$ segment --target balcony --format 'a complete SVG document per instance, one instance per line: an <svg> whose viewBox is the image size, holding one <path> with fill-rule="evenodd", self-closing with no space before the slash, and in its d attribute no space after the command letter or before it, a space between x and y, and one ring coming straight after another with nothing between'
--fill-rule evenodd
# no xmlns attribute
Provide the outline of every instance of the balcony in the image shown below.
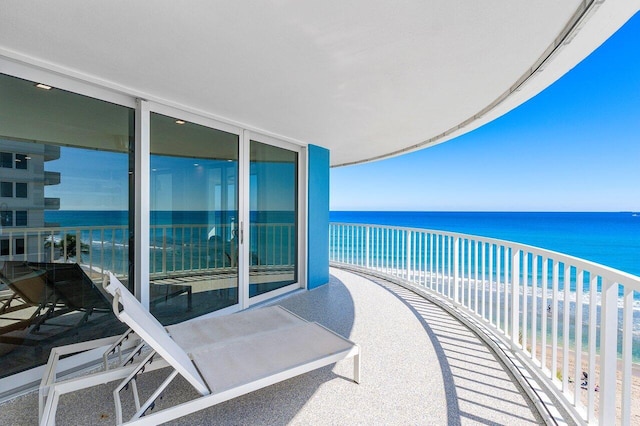
<svg viewBox="0 0 640 426"><path fill-rule="evenodd" d="M242 424L458 424L465 421L508 424L536 424L540 422L529 402L492 353L468 328L437 306L392 283L360 276L344 270L333 269L330 284L313 291L297 293L277 302L307 319L319 322L359 343L363 352L363 379L360 386L352 382L352 364L348 360L287 381L185 417L172 424L211 424L212 418ZM111 425L114 418L111 386L107 385L61 400L57 420L58 424L93 424L102 420ZM33 393L0 405L0 424L35 424L37 420L37 395ZM158 404L175 403L196 394L184 380L169 390ZM149 373L149 381L159 378L160 373Z"/></svg>
<svg viewBox="0 0 640 426"><path fill-rule="evenodd" d="M359 386L351 382L351 364L348 360L183 418L184 424L207 423L205 419L232 418L237 424L330 423L458 424L464 422L523 424L547 422L587 424L638 424L640 411L630 405L640 386L632 349L639 347L634 332L634 297L640 288L640 278L577 258L520 244L446 232L368 225L330 224L331 281L316 290L296 292L275 302L309 320L316 321L360 344L363 354L363 380ZM58 419L61 424L87 424L99 421L96 415L113 419L112 386L103 386L61 402ZM126 236L126 229L99 229L29 230L54 241L59 233L74 233L82 240L92 241L83 257L93 270L118 270L118 263L104 264L99 247L127 249L117 241L116 235ZM4 403L0 411L0 423L36 423L36 394ZM192 270L197 262L164 258L151 262L169 268L156 274ZM173 404L194 393L185 382L166 393L162 404ZM78 402L93 404L91 409L77 411ZM96 243L98 236L110 235L116 240ZM157 373L150 373L149 380L158 380ZM589 374L585 384L581 373Z"/></svg>
<svg viewBox="0 0 640 426"><path fill-rule="evenodd" d="M60 157L60 147L55 145L45 145L44 148L44 161L49 161L58 160Z"/></svg>
<svg viewBox="0 0 640 426"><path fill-rule="evenodd" d="M45 172L44 181L44 185L59 185L61 181L61 176L60 172L46 171Z"/></svg>
<svg viewBox="0 0 640 426"><path fill-rule="evenodd" d="M60 208L60 199L58 198L49 197L45 197L44 202L44 206L46 210L59 210Z"/></svg>
<svg viewBox="0 0 640 426"><path fill-rule="evenodd" d="M547 398L568 422L582 424L638 424L640 411L631 405L640 395L639 370L637 360L640 343L637 335L638 323L636 311L640 294L640 277L567 255L512 242L447 232L372 225L332 224L330 231L330 259L332 264L382 277L402 285L451 312L477 333L500 354L505 354L505 363L522 384L527 383L543 401Z"/></svg>

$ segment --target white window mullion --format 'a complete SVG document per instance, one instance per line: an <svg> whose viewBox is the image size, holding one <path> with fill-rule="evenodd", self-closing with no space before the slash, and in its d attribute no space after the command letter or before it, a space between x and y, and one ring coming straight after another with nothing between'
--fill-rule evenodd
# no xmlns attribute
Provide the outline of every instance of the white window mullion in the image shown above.
<svg viewBox="0 0 640 426"><path fill-rule="evenodd" d="M137 103L135 137L135 178L134 182L135 188L135 221L134 225L135 233L134 264L134 277L130 277L134 282L134 294L148 310L149 304L149 266L150 206L150 111L148 101L138 99Z"/></svg>
<svg viewBox="0 0 640 426"><path fill-rule="evenodd" d="M239 219L238 228L241 233L240 244L238 248L239 252L238 266L239 282L239 299L240 309L246 309L249 305L249 273L250 259L249 255L250 251L250 197L249 193L250 171L250 132L245 129L242 133L239 149L239 181L238 185L239 193L239 210L238 208Z"/></svg>

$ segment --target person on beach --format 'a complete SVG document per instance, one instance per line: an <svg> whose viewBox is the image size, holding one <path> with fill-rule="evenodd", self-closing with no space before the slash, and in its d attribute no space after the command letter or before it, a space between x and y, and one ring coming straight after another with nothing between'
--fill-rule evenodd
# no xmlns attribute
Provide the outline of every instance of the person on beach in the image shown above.
<svg viewBox="0 0 640 426"><path fill-rule="evenodd" d="M588 390L588 373L585 371L583 371L581 379L582 380L581 384L581 388L586 390L587 388ZM599 385L596 384L594 388L594 391L597 392L599 391Z"/></svg>
<svg viewBox="0 0 640 426"><path fill-rule="evenodd" d="M588 373L585 371L583 371L581 381L582 379L581 386L584 390L585 389L587 388L588 382Z"/></svg>

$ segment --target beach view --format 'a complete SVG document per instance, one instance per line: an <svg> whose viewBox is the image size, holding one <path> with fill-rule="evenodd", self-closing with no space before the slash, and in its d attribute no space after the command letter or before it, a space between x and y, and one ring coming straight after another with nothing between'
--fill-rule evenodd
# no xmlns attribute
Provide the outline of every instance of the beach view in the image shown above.
<svg viewBox="0 0 640 426"><path fill-rule="evenodd" d="M640 62L628 54L639 50L630 40L640 36L640 21L637 16L582 63L538 96L505 116L465 136L431 149L380 162L333 169L331 222L341 224L333 241L344 246L337 250L336 262L354 262L341 251L359 249L357 224L367 224L371 227L444 231L521 243L581 258L640 277L640 170L637 166L640 153L636 142L640 127L631 117L639 111ZM519 278L526 288L519 307L525 311L521 319L537 325L529 331L529 341L523 343L521 330L518 342L535 358L541 356L541 346L534 350L530 343L549 345L542 366L553 370L552 376L584 385L580 395L582 406L587 406L589 378L587 357L576 367L576 328L580 328L581 351L587 352L589 345L589 307L594 303L598 306L592 315L600 316L601 284L598 280L597 298L590 298L592 282L584 275L579 285L575 270L567 279L558 271L558 287L553 295L553 271L542 272L542 264L533 267L529 257L527 275ZM640 397L640 290L639 282L616 288L617 358L622 359L625 296L630 290L630 317L632 341L629 345L633 358L632 401ZM483 314L492 294L494 303L509 303L502 289L484 290L488 282L500 283L493 260L493 279L470 259L460 266L463 280L469 280L469 299L466 303L478 312L478 298ZM380 231L384 237L389 232L391 248L378 250L370 261L395 275L409 274L401 271L407 264L403 236L392 236L395 231ZM563 350L553 351L551 345L562 347L563 334L568 335L563 345L568 345L571 360L563 367ZM420 287L447 286L437 278L418 277ZM427 242L415 259L431 256L432 248ZM506 318L495 318L495 312L487 319L501 329ZM633 409L632 423L640 422L640 410ZM429 260L425 260L423 274L431 274ZM387 263L394 247L399 257ZM621 375L618 371L618 392L622 392ZM563 326L563 315L570 316L569 322ZM576 312L583 316L581 321L575 320ZM544 291L541 277L546 273ZM537 270L537 282L531 279ZM454 161L456 169L447 168Z"/></svg>
<svg viewBox="0 0 640 426"><path fill-rule="evenodd" d="M198 2L177 6L171 2L84 2L68 0L38 4L6 0L0 10L0 424L279 425L640 425L640 101L640 0L505 2L365 2Z"/></svg>

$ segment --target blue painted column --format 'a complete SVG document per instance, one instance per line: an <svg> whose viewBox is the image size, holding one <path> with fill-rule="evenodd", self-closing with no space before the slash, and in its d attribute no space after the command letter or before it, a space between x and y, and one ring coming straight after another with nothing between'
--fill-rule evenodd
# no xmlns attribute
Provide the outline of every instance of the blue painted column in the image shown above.
<svg viewBox="0 0 640 426"><path fill-rule="evenodd" d="M329 150L315 145L308 145L308 249L307 286L309 290L328 283L329 279L329 198L330 158Z"/></svg>

